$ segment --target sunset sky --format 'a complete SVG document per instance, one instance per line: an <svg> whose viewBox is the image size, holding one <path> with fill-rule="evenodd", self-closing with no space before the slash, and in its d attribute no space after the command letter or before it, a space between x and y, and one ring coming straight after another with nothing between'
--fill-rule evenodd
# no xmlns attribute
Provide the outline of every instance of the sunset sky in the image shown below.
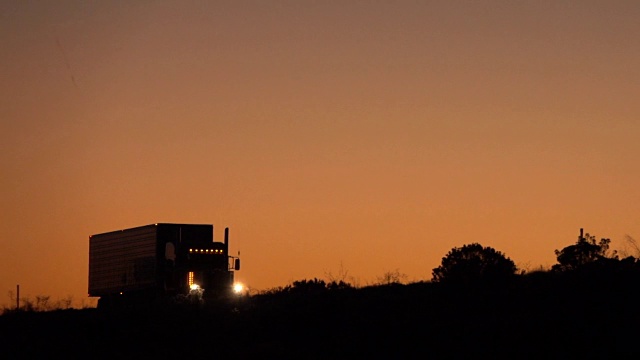
<svg viewBox="0 0 640 360"><path fill-rule="evenodd" d="M230 228L231 252L241 251L242 269L236 276L254 290L264 290L302 279L337 274L342 267L359 286L373 283L386 272L398 270L409 281L430 280L432 270L449 250L475 241L503 252L522 268L548 267L555 263L554 251L575 242L581 228L595 236L611 238L613 247L624 248L626 235L640 238L640 1L112 1L33 1L7 0L0 2L0 304L9 304L8 292L20 284L22 296L49 295L54 299L72 296L77 303L87 299L88 238L92 234L161 222L213 224L216 238L222 239L224 226Z"/></svg>

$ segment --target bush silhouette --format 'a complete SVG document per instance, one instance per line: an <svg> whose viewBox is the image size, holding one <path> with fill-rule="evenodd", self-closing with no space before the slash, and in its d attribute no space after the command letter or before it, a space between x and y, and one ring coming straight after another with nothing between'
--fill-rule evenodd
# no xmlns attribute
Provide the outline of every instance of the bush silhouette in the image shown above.
<svg viewBox="0 0 640 360"><path fill-rule="evenodd" d="M458 248L454 248L443 258L440 266L433 269L433 282L459 284L488 283L503 282L514 276L517 269L513 261L500 252L490 247L485 247L477 243L472 243Z"/></svg>
<svg viewBox="0 0 640 360"><path fill-rule="evenodd" d="M566 247L561 250L555 250L558 264L554 265L552 268L553 271L570 271L582 269L588 266L591 266L597 262L604 263L618 260L616 252L609 253L610 239L606 238L602 238L599 242L596 242L596 238L588 233L584 237L581 228L581 232L576 243Z"/></svg>

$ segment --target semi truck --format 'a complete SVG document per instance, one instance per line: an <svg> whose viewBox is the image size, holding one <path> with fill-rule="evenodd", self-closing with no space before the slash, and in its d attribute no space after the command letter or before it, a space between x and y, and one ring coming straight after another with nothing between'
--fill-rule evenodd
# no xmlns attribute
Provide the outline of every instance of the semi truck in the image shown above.
<svg viewBox="0 0 640 360"><path fill-rule="evenodd" d="M240 270L240 258L229 254L229 227L225 228L223 242L215 241L213 224L202 224L158 223L137 227L91 235L89 239L89 266L88 289L89 297L99 297L98 308L110 307L115 304L148 302L160 299L186 298L196 292L201 299L222 298L230 295L233 290L235 271Z"/></svg>

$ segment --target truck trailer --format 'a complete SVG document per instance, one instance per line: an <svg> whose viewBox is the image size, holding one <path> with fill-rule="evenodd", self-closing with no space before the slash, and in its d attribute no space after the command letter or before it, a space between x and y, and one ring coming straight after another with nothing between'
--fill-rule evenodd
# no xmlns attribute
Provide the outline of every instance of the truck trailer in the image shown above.
<svg viewBox="0 0 640 360"><path fill-rule="evenodd" d="M240 256L229 256L229 229L225 228L223 243L214 241L213 225L205 224L190 224L158 223L92 235L89 238L89 268L88 291L90 297L99 297L98 307L105 307L118 303L128 303L185 297L196 292L202 299L227 297L233 290L234 272L240 269Z"/></svg>

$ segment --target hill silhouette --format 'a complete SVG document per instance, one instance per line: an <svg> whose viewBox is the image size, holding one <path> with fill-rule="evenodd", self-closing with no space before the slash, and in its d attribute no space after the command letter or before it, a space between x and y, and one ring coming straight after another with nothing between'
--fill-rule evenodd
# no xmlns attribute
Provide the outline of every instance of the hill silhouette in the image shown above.
<svg viewBox="0 0 640 360"><path fill-rule="evenodd" d="M362 357L463 358L482 356L508 358L571 357L606 358L639 354L636 343L640 310L640 292L637 285L640 277L636 271L596 276L591 274L543 272L521 275L507 286L482 285L461 287L429 282L372 286L357 289L352 287L315 289L308 291L277 291L212 303L183 306L162 306L123 310L74 309L44 312L7 312L0 317L3 358L11 359L52 357L105 359L110 358L232 358L236 359L265 357L317 359Z"/></svg>

